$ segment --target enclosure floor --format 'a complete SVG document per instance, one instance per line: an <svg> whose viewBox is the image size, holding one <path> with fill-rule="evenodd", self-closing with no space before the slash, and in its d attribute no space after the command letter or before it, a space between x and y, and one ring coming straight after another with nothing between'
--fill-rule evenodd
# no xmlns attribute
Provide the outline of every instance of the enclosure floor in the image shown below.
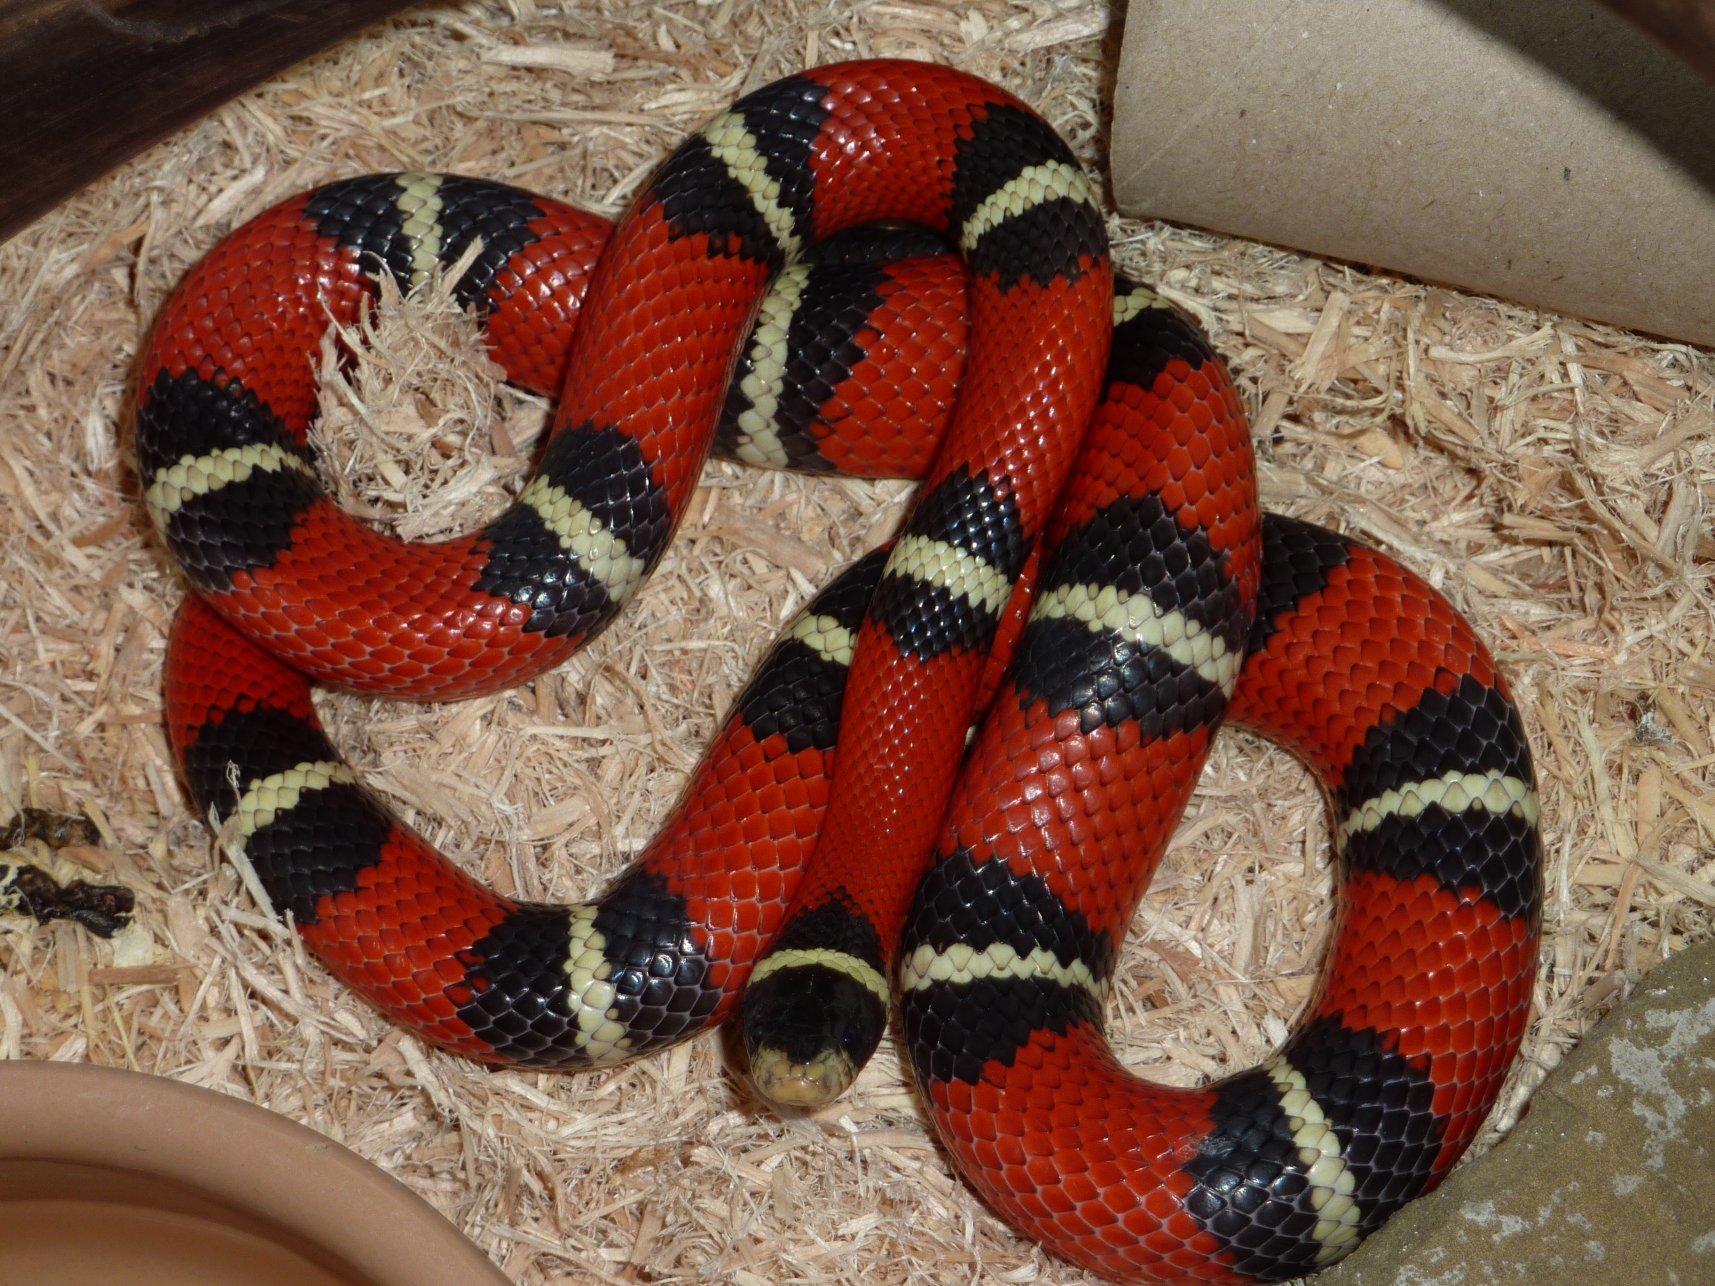
<svg viewBox="0 0 1715 1286"><path fill-rule="evenodd" d="M1122 5L1068 1L809 3L804 0L610 0L567 7L478 0L416 12L314 59L147 153L0 248L0 814L28 802L91 813L104 841L67 862L137 890L137 925L113 943L9 920L0 929L0 1054L139 1068L251 1100L307 1123L387 1168L463 1227L517 1282L1082 1283L1090 1279L1013 1236L955 1179L933 1141L890 1041L848 1100L810 1118L784 1122L755 1103L724 1039L709 1037L616 1071L562 1076L488 1072L417 1045L339 987L252 901L177 784L160 721L163 635L183 589L148 528L137 486L128 412L133 365L150 318L184 269L235 224L300 188L373 169L439 168L503 179L615 213L676 141L744 90L808 64L867 54L930 57L991 78L1040 108L1099 171ZM1115 218L1119 262L1199 317L1232 365L1254 418L1266 505L1376 542L1428 578L1475 621L1514 684L1538 759L1549 867L1544 959L1535 1025L1493 1126L1505 1129L1543 1075L1646 970L1709 929L1714 903L1715 660L1709 524L1715 456L1708 352L1251 243ZM618 625L564 669L503 697L438 708L323 698L332 733L369 780L432 838L506 892L548 900L584 897L620 869L667 812L707 736L779 623L839 566L892 531L909 489L713 467L662 570ZM1325 808L1297 763L1271 745L1226 735L1136 925L1118 978L1112 1025L1123 1057L1145 1075L1183 1085L1251 1065L1279 1042L1313 988L1328 915ZM326 448L353 502L414 535L470 527L514 492L544 408L493 383L464 324L430 303L401 308L381 326L374 357L326 395ZM1348 175L1306 172L1304 184L1339 185Z"/></svg>

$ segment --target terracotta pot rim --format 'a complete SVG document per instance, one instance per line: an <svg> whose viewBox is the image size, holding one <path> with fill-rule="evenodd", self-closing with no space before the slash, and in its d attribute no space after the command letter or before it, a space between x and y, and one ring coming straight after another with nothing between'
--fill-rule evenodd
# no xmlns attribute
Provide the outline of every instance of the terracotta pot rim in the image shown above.
<svg viewBox="0 0 1715 1286"><path fill-rule="evenodd" d="M283 1230L283 1243L294 1238L364 1280L382 1283L486 1285L508 1281L487 1256L436 1210L395 1178L328 1138L281 1115L215 1092L143 1073L80 1064L0 1061L0 1162L105 1170L104 1183L147 1209L178 1189L190 1190L212 1210L232 1212L234 1222Z"/></svg>

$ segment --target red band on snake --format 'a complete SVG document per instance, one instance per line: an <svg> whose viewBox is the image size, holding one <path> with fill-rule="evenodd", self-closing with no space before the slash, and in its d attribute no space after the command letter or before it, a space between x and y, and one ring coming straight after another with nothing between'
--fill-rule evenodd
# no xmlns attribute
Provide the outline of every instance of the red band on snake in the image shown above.
<svg viewBox="0 0 1715 1286"><path fill-rule="evenodd" d="M961 1170L1023 1232L1113 1277L1141 1280L1276 1280L1334 1261L1391 1211L1444 1176L1488 1113L1523 1033L1534 975L1541 892L1534 784L1520 720L1487 653L1449 604L1385 557L1307 524L1259 516L1240 400L1195 328L1142 290L1111 303L1102 220L1070 154L1032 112L982 81L920 64L863 63L806 72L747 97L674 153L602 251L604 229L558 204L475 179L381 175L331 184L261 215L210 254L165 307L143 367L138 454L152 515L196 592L175 627L168 672L168 725L197 807L232 819L263 888L333 971L424 1038L488 1062L574 1067L632 1056L721 1021L758 971L745 1015L788 1078L811 1061L754 1014L831 996L900 993L907 1047L937 1126ZM928 475L905 531L817 596L765 660L661 835L601 901L573 908L520 905L485 890L388 815L320 734L308 701L310 680L418 697L484 692L553 666L624 604L671 538L723 409L722 443L758 461ZM1121 936L1225 714L1293 746L1329 785L1339 838L1341 915L1322 992L1285 1048L1261 1068L1196 1091L1158 1090L1127 1076L1100 1040L1101 1010ZM469 538L411 550L340 515L315 484L305 433L315 400L311 354L327 321L360 315L382 270L409 286L478 239L483 247L458 287L511 379L562 393L551 438L519 505ZM882 218L928 225L958 246L968 268L969 355L959 373L967 292L935 261L874 270L812 248L840 230ZM997 637L1014 656L967 755L965 738ZM763 308L754 352L728 393L733 356L770 278L807 253ZM898 325L923 298L938 318L913 335ZM1012 588L1041 541L1034 600ZM961 392L939 453L926 460L955 383ZM925 430L896 441L885 426L912 414Z"/></svg>

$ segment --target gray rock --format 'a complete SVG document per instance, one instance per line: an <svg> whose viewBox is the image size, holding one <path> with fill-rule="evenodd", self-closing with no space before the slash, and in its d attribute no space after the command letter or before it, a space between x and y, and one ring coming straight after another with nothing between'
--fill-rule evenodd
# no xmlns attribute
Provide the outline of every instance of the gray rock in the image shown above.
<svg viewBox="0 0 1715 1286"><path fill-rule="evenodd" d="M1685 949L1647 975L1630 999L1597 1026L1537 1091L1523 1120L1492 1152L1456 1172L1437 1192L1408 1206L1346 1261L1314 1279L1316 1286L1700 1286L1715 1282L1715 941Z"/></svg>

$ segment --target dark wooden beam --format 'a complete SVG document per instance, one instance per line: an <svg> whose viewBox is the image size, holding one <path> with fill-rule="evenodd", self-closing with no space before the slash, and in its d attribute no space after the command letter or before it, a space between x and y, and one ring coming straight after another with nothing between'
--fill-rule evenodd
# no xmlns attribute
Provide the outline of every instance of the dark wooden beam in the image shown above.
<svg viewBox="0 0 1715 1286"><path fill-rule="evenodd" d="M95 178L251 86L350 34L410 5L410 0L0 0L0 241L4 239Z"/></svg>
<svg viewBox="0 0 1715 1286"><path fill-rule="evenodd" d="M1708 0L1602 0L1605 5L1654 37L1665 47L1709 80L1715 81L1715 4Z"/></svg>

